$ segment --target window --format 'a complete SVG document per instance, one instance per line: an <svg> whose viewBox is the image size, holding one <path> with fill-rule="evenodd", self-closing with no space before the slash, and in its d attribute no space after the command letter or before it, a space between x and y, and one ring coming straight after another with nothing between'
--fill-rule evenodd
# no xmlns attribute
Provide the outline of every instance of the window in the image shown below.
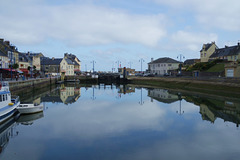
<svg viewBox="0 0 240 160"><path fill-rule="evenodd" d="M204 57L206 57L206 53L204 53Z"/></svg>
<svg viewBox="0 0 240 160"><path fill-rule="evenodd" d="M172 64L168 64L168 66L172 66Z"/></svg>

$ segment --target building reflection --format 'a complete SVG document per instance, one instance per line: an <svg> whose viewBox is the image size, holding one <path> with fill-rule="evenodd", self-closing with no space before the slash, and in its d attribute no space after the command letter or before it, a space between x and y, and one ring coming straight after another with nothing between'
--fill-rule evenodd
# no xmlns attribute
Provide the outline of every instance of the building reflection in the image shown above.
<svg viewBox="0 0 240 160"><path fill-rule="evenodd" d="M7 146L11 138L12 138L18 135L18 133L19 132L15 131L16 127L16 123L15 119L16 119L18 115L17 116L13 116L9 119L0 124L0 156Z"/></svg>
<svg viewBox="0 0 240 160"><path fill-rule="evenodd" d="M237 128L239 126L240 122L240 101L238 100L232 100L215 98L211 98L207 97L205 98L197 96L186 96L186 100L189 102L191 102L200 107L200 113L202 117L202 119L210 122L213 123L215 122L217 118L223 119L225 121L231 122L236 124Z"/></svg>
<svg viewBox="0 0 240 160"><path fill-rule="evenodd" d="M120 85L118 88L118 93L129 94L130 93L134 93L135 91L135 87L130 85Z"/></svg>
<svg viewBox="0 0 240 160"><path fill-rule="evenodd" d="M65 86L63 83L61 86L54 90L42 96L41 99L42 102L47 102L58 103L71 104L77 101L81 95L81 91L80 87L74 86Z"/></svg>
<svg viewBox="0 0 240 160"><path fill-rule="evenodd" d="M165 89L149 89L148 92L148 96L151 97L151 102L154 99L160 102L167 103L169 104L174 102L179 101L179 111L175 111L179 114L182 115L184 112L182 108L182 101L183 99L188 102L193 103L198 106L200 107L200 112L202 119L210 122L213 123L215 122L217 118L223 119L225 121L235 123L237 127L239 126L240 122L240 102L239 100L225 99L221 99L217 97L207 97L201 96L201 97L197 95L195 96L190 93L186 93L186 94L167 90Z"/></svg>
<svg viewBox="0 0 240 160"><path fill-rule="evenodd" d="M171 103L175 102L179 100L179 96L177 94L173 94L169 93L169 91L165 89L149 89L148 92L148 96L151 97L151 101L153 101L153 99L154 99L161 102L170 104Z"/></svg>

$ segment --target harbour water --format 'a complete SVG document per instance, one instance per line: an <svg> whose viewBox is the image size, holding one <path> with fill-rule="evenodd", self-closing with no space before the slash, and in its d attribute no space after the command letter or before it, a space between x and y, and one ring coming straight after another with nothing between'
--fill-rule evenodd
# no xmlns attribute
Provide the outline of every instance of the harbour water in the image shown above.
<svg viewBox="0 0 240 160"><path fill-rule="evenodd" d="M55 88L46 89L41 92L35 92L29 95L20 95L20 101L37 101L43 103L45 107L44 111L40 113L29 115L22 115L17 118L13 118L0 126L1 146L0 159L13 160L23 160L70 159L99 160L123 160L180 159L184 160L189 159L216 159L220 160L231 159L237 159L240 155L240 131L238 126L240 122L240 101L236 99L196 93L175 91L158 88L145 88L128 85L122 85L118 86L110 85L81 86L69 85L62 85Z"/></svg>

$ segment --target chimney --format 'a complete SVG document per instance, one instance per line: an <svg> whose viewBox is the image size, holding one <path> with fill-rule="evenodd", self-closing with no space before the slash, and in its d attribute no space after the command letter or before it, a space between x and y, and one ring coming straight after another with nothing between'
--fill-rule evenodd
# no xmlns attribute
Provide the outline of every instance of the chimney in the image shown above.
<svg viewBox="0 0 240 160"><path fill-rule="evenodd" d="M151 62L155 61L153 60L155 59L151 58Z"/></svg>

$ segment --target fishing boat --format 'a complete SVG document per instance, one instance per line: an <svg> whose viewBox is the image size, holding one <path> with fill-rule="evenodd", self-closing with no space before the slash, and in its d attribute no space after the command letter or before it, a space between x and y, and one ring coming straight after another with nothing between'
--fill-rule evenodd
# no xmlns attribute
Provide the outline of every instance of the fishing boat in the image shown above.
<svg viewBox="0 0 240 160"><path fill-rule="evenodd" d="M31 104L33 103L29 104L25 103L27 104L20 104L17 108L17 109L20 113L21 114L29 114L41 112L43 111L44 107L42 104L35 104L37 103Z"/></svg>
<svg viewBox="0 0 240 160"><path fill-rule="evenodd" d="M4 81L0 82L0 123L4 122L6 120L12 116L16 111L17 105L18 107L20 103L19 98L18 96L12 97L9 89L9 83L7 81Z"/></svg>

